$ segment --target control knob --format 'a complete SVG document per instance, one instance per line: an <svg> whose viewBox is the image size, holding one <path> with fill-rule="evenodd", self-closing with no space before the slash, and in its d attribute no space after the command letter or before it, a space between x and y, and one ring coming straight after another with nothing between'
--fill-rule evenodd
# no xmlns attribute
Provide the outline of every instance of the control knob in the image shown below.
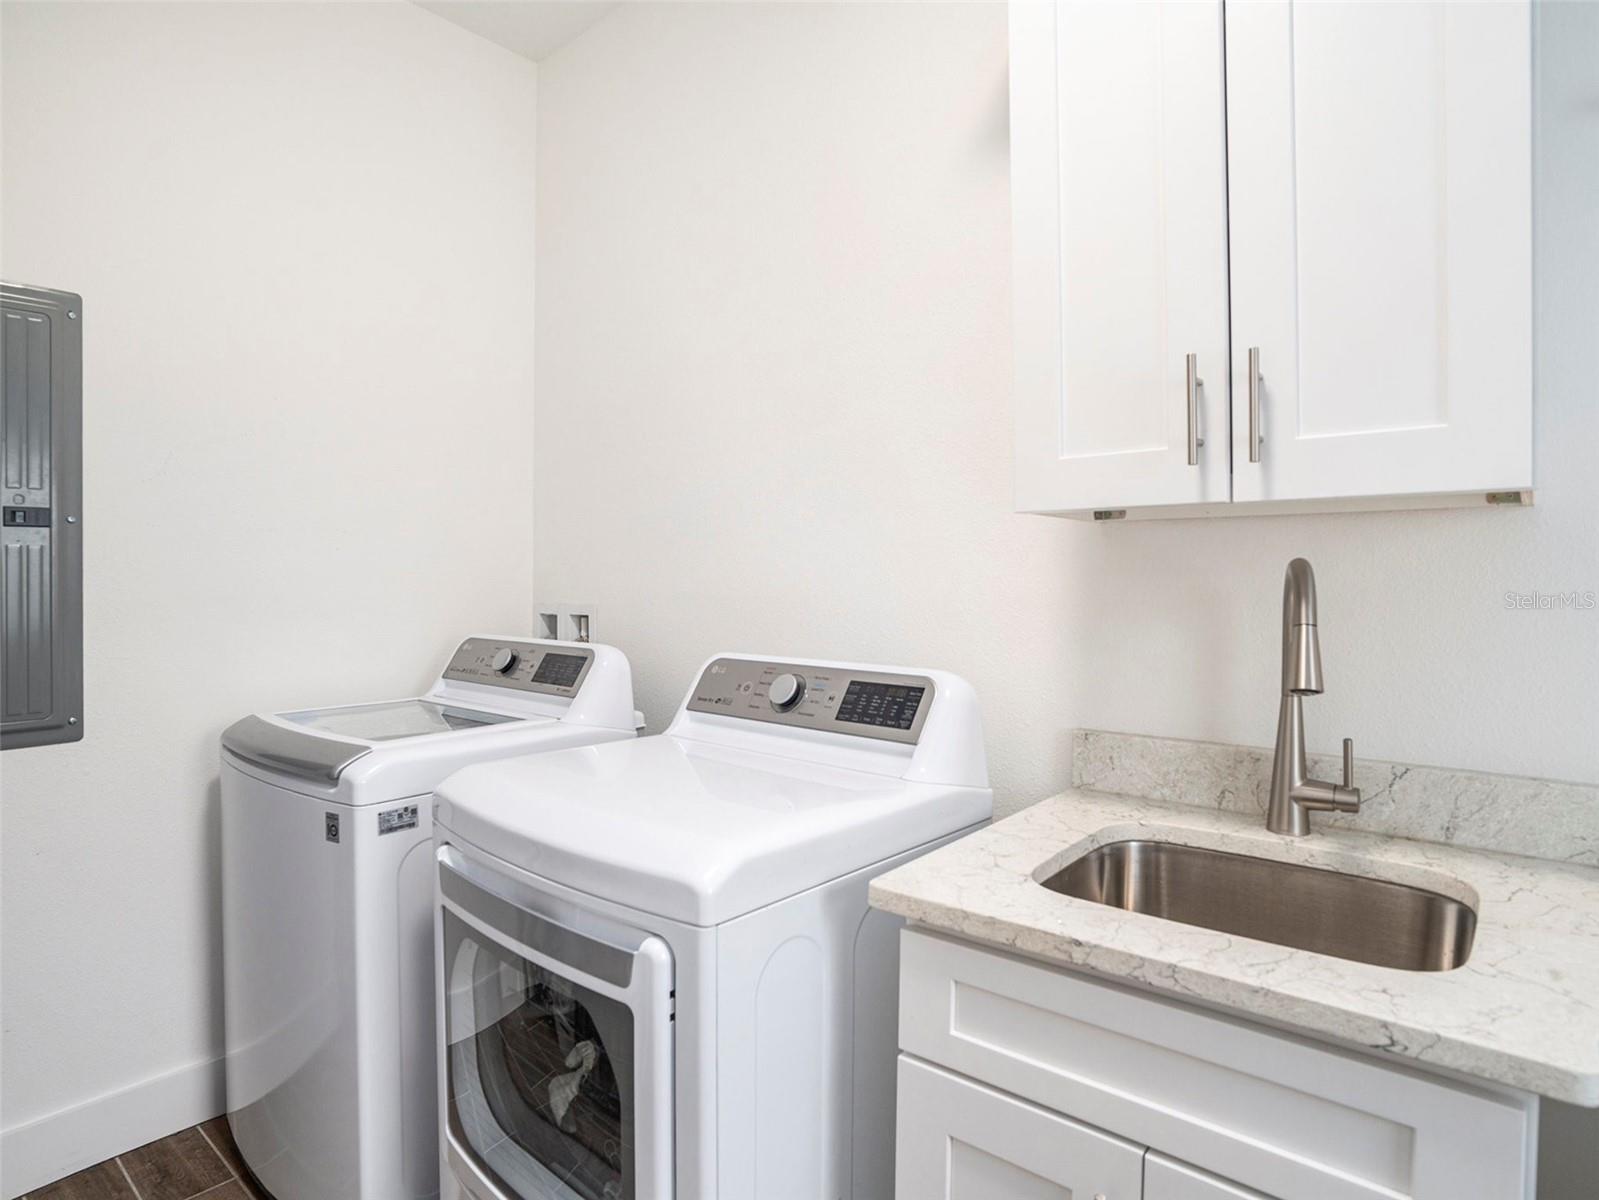
<svg viewBox="0 0 1599 1200"><path fill-rule="evenodd" d="M511 673L518 666L519 656L513 651L506 648L500 648L492 657L490 665L492 670L502 675Z"/></svg>
<svg viewBox="0 0 1599 1200"><path fill-rule="evenodd" d="M772 680L768 690L768 698L771 708L778 712L788 712L797 706L805 696L806 685L803 677L790 673L782 673Z"/></svg>

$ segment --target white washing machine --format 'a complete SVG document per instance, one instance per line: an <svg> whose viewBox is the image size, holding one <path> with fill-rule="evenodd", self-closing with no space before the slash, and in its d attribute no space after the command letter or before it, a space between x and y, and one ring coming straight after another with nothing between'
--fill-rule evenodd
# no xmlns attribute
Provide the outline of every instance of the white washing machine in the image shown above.
<svg viewBox="0 0 1599 1200"><path fill-rule="evenodd" d="M975 695L963 680L943 672L727 656L708 661L665 734L624 743L468 767L441 784L435 796L442 1194L450 1200L884 1200L892 1195L899 920L867 907L869 879L987 822L992 808Z"/></svg>
<svg viewBox="0 0 1599 1200"><path fill-rule="evenodd" d="M610 646L477 636L463 642L426 695L389 702L247 717L224 732L221 769L227 1106L230 1124L247 1165L276 1200L417 1200L438 1195L430 792L443 777L470 763L634 738L638 729L628 659Z"/></svg>

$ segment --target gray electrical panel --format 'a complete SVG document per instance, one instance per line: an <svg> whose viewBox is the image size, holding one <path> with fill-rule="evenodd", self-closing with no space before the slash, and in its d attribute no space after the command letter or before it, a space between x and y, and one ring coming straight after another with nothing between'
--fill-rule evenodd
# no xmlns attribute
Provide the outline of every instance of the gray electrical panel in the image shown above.
<svg viewBox="0 0 1599 1200"><path fill-rule="evenodd" d="M0 283L0 375L3 379L0 473L3 477L3 526L0 530L0 596L4 597L0 641L0 750L76 741L82 737L81 473L82 301L73 293Z"/></svg>

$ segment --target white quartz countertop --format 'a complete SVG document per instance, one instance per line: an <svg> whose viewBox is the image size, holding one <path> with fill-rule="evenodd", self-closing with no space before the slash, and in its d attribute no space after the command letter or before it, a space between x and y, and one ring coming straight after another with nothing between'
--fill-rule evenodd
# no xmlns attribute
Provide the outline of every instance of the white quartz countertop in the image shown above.
<svg viewBox="0 0 1599 1200"><path fill-rule="evenodd" d="M1586 1106L1599 1106L1599 869L1323 827L1300 840L1270 833L1256 816L1077 790L1050 799L881 876L871 884L871 904L924 926L1299 1031ZM1473 950L1464 966L1446 972L1415 972L1364 964L1176 923L1054 893L1037 882L1100 845L1137 838L1234 852L1420 886L1465 901L1479 914Z"/></svg>

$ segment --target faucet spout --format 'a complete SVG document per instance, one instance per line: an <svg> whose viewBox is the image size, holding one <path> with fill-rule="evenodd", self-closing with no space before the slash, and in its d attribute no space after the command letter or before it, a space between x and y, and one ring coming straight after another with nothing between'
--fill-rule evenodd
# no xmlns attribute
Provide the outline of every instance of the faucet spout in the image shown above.
<svg viewBox="0 0 1599 1200"><path fill-rule="evenodd" d="M1315 578L1310 564L1305 558L1294 558L1285 572L1283 603L1283 694L1320 694L1324 691L1320 651Z"/></svg>
<svg viewBox="0 0 1599 1200"><path fill-rule="evenodd" d="M1272 832L1304 837L1310 831L1309 816L1310 811L1359 811L1361 791L1353 786L1353 742L1344 740L1344 778L1341 784L1310 778L1304 742L1303 697L1324 692L1318 628L1315 577L1309 561L1297 557L1289 563L1284 579L1282 645L1282 692L1266 824Z"/></svg>

